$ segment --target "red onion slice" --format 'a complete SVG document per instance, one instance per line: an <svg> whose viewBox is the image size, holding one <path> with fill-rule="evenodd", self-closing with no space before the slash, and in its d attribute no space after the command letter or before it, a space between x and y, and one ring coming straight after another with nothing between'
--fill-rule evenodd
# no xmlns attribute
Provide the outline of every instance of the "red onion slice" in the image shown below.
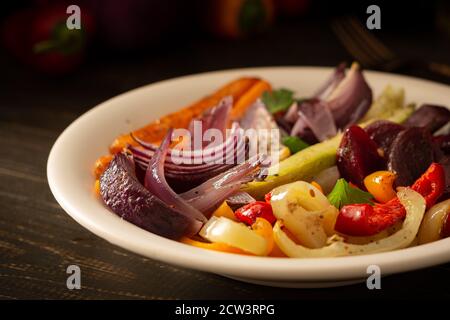
<svg viewBox="0 0 450 320"><path fill-rule="evenodd" d="M345 76L346 63L340 63L335 69L333 73L327 80L316 92L313 96L315 98L321 99L322 100L327 98L339 84L344 78Z"/></svg>
<svg viewBox="0 0 450 320"><path fill-rule="evenodd" d="M219 175L210 179L199 186L180 195L193 206L204 213L208 214L215 210L226 198L238 191L243 184L252 181L261 172L260 165L266 161L267 157L265 156L254 156L246 162L234 167Z"/></svg>
<svg viewBox="0 0 450 320"><path fill-rule="evenodd" d="M243 133L239 126L238 122L234 122L230 130L229 134L227 138L224 142L219 145L211 147L208 147L202 150L192 150L194 151L185 150L184 149L182 153L180 149L169 149L168 152L169 157L165 160L171 162L187 164L191 163L194 164L199 164L193 159L198 159L211 157L220 153L225 154L227 150L231 150L231 144L235 143L236 139L240 142L243 140ZM147 150L142 150L132 146L129 146L129 149L134 152L139 150L139 154L142 156L147 156L147 158L151 158L153 154L158 147L150 143L143 141L136 137L131 134L134 140Z"/></svg>
<svg viewBox="0 0 450 320"><path fill-rule="evenodd" d="M209 109L199 118L191 120L191 122L189 126L189 130L192 135L194 134L193 129L193 121L202 121L202 135L207 129L214 128L220 130L224 135L228 123L229 113L232 107L233 103L233 96L226 96L220 100L219 104L213 108Z"/></svg>
<svg viewBox="0 0 450 320"><path fill-rule="evenodd" d="M309 127L319 141L323 141L332 137L336 135L337 131L334 120L333 116L326 103L319 100L310 100L302 103L299 108L299 119L296 121L304 121L305 127Z"/></svg>
<svg viewBox="0 0 450 320"><path fill-rule="evenodd" d="M164 163L170 143L173 130L171 128L166 135L159 148L155 152L148 165L145 177L144 184L147 190L148 190L162 201L170 206L172 205L179 210L200 221L205 222L207 221L206 217L198 210L189 204L181 197L173 191L167 183L164 174Z"/></svg>
<svg viewBox="0 0 450 320"><path fill-rule="evenodd" d="M326 101L332 113L338 128L343 129L356 122L363 117L370 107L372 100L372 90L368 85L357 63L353 63L351 68L345 79L341 81L334 91L330 94Z"/></svg>

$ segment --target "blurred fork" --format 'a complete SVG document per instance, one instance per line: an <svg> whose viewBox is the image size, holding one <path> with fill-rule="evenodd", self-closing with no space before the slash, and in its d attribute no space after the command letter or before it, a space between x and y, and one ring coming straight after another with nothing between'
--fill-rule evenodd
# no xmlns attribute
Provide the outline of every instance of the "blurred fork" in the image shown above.
<svg viewBox="0 0 450 320"><path fill-rule="evenodd" d="M367 29L359 20L354 17L349 17L333 20L331 25L334 32L347 50L357 61L367 68L379 69L385 71L393 71L412 63L424 67L433 72L442 76L450 77L450 66L445 64L433 62L417 61L401 59L372 34Z"/></svg>

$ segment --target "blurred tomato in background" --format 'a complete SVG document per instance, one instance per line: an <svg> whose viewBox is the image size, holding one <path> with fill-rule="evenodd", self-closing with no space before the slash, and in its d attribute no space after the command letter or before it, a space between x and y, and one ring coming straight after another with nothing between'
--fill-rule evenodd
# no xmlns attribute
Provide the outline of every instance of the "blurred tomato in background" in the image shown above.
<svg viewBox="0 0 450 320"><path fill-rule="evenodd" d="M71 3L64 1L53 2L47 1L39 1L29 7L13 13L4 20L2 31L2 38L5 48L21 62L39 71L50 74L63 74L72 71L80 65L84 58L89 43L92 39L94 32L94 20L91 12L85 5L81 11L81 17L82 25L81 29L67 29L66 22L70 15L67 10Z"/></svg>

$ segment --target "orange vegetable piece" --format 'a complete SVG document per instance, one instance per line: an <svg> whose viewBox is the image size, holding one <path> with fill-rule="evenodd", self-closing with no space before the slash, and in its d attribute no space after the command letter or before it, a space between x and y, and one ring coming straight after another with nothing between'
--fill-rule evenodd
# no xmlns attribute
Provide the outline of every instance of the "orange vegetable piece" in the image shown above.
<svg viewBox="0 0 450 320"><path fill-rule="evenodd" d="M389 171L377 171L367 176L364 180L364 184L368 191L368 192L372 194L377 201L381 203L385 203L392 199L396 197L396 193L393 187L394 182L396 177L394 173Z"/></svg>
<svg viewBox="0 0 450 320"><path fill-rule="evenodd" d="M231 120L236 120L241 118L245 112L248 107L252 104L266 91L271 91L271 87L269 83L263 80L260 80L255 84L236 101L233 106L230 116Z"/></svg>
<svg viewBox="0 0 450 320"><path fill-rule="evenodd" d="M100 197L100 181L97 179L95 182L94 187L94 191L96 195Z"/></svg>
<svg viewBox="0 0 450 320"><path fill-rule="evenodd" d="M252 224L252 230L267 240L267 253L269 253L273 251L274 245L273 232L272 225L266 219L257 217L255 223Z"/></svg>
<svg viewBox="0 0 450 320"><path fill-rule="evenodd" d="M210 250L225 252L238 254L251 255L251 254L244 251L238 248L233 247L228 245L224 243L211 243L203 242L195 240L185 237L183 237L180 241L183 243L197 247L205 249Z"/></svg>
<svg viewBox="0 0 450 320"><path fill-rule="evenodd" d="M104 171L105 171L113 157L112 155L105 155L96 160L94 167L94 174L96 179L100 179L99 178Z"/></svg>

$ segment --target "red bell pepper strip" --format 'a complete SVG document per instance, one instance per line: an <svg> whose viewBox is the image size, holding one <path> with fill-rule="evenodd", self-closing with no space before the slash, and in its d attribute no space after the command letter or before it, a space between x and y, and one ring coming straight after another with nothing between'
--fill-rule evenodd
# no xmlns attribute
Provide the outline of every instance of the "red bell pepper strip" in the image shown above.
<svg viewBox="0 0 450 320"><path fill-rule="evenodd" d="M415 191L421 194L425 199L427 204L427 208L433 206L437 199L444 193L446 184L445 177L445 172L443 166L437 163L432 163L425 173L415 182L411 188Z"/></svg>
<svg viewBox="0 0 450 320"><path fill-rule="evenodd" d="M397 222L405 218L406 214L406 210L397 197L383 204L377 204L373 206L366 204L356 204L344 206L340 211L335 226L335 230L343 234L354 236L370 236L378 233L393 225ZM427 170L411 187L415 191L421 194L425 199L428 208L430 208L443 193L445 188L445 179L443 167L439 164L433 162Z"/></svg>
<svg viewBox="0 0 450 320"><path fill-rule="evenodd" d="M248 225L253 225L258 217L266 219L270 223L272 224L276 222L276 218L273 214L272 208L270 204L266 202L260 201L255 201L244 206L235 211L235 217L240 221Z"/></svg>

